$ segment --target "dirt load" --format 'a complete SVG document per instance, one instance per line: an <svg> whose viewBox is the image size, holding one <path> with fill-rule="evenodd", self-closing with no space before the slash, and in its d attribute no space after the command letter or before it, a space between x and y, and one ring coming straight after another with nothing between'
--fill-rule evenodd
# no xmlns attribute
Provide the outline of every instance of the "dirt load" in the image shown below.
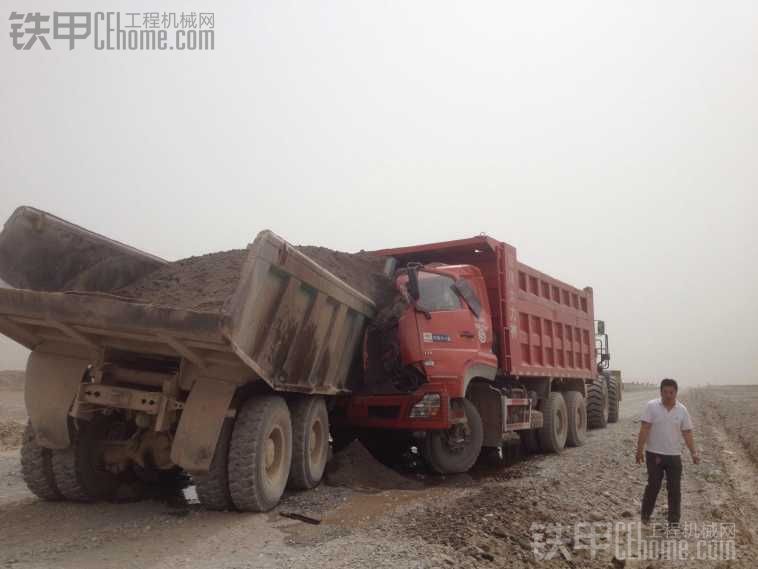
<svg viewBox="0 0 758 569"><path fill-rule="evenodd" d="M237 249L186 258L169 264L145 276L128 286L115 290L113 294L153 304L209 312L220 311L225 301L234 293L247 253L246 249ZM391 281L383 272L385 259L367 252L347 253L316 246L298 246L299 250L354 288L373 300L380 311L396 302L396 292Z"/></svg>

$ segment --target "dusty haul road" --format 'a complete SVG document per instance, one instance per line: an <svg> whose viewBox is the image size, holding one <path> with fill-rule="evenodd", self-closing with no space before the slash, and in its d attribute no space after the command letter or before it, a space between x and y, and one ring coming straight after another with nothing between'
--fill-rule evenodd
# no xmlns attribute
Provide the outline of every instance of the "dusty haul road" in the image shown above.
<svg viewBox="0 0 758 569"><path fill-rule="evenodd" d="M25 488L20 476L17 427L24 420L21 392L8 385L0 386L0 408L4 450L0 451L0 565L15 568L190 568L234 569L301 568L592 567L754 567L758 557L756 471L749 452L723 420L729 409L728 397L720 408L711 392L697 391L689 397L704 462L696 467L685 457L683 519L702 527L717 524L736 550L736 561L692 560L700 534L679 537L688 543L691 557L686 560L613 559L618 553L600 532L595 560L575 531L579 522L636 522L646 472L633 461L639 412L655 392L625 392L620 422L601 431L591 431L584 447L565 450L561 456L524 456L508 466L483 466L470 474L442 479L414 471L401 475L374 463L362 464L362 448L353 448L332 460L329 482L312 491L289 495L268 515L205 512L191 496L123 504L44 503L33 497ZM737 388L730 396L750 409L758 410L758 388ZM305 513L322 519L317 526L281 516L283 512ZM549 555L552 559L536 560L533 545L547 540L553 534L564 540L538 549L538 555ZM668 539L654 524L644 535L646 544ZM655 517L660 522L666 499L662 491ZM746 423L758 424L748 411ZM560 527L557 535L547 530Z"/></svg>

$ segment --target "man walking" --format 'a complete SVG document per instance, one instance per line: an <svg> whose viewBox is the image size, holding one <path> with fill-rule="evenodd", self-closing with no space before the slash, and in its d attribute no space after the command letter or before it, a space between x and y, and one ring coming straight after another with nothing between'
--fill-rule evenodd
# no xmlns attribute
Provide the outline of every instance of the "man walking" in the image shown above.
<svg viewBox="0 0 758 569"><path fill-rule="evenodd" d="M641 417L641 424L638 440L636 458L638 464L645 462L647 467L648 479L643 498L641 510L642 523L648 523L654 508L664 474L666 478L668 506L668 525L678 524L680 520L681 506L681 477L682 473L681 450L681 442L683 438L691 454L694 463L698 464L700 459L694 444L691 418L685 406L677 401L678 384L674 379L662 379L660 386L660 398L648 402Z"/></svg>

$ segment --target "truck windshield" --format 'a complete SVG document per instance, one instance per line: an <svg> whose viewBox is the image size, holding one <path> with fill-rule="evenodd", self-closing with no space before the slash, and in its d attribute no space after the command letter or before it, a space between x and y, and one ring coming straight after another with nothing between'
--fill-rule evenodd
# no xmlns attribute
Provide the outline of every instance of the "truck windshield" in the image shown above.
<svg viewBox="0 0 758 569"><path fill-rule="evenodd" d="M421 271L419 274L419 285L420 297L418 303L419 307L424 310L429 312L449 310L453 310L461 308L460 300L453 288L454 280L448 277Z"/></svg>

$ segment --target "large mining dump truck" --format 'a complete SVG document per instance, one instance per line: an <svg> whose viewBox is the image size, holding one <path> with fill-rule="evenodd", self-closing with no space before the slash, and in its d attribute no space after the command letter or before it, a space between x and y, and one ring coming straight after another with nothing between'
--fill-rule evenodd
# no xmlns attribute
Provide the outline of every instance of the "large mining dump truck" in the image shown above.
<svg viewBox="0 0 758 569"><path fill-rule="evenodd" d="M442 473L466 472L483 452L496 448L516 432L528 448L558 453L565 445L582 445L588 423L604 427L618 389L611 375L601 375L608 353L595 350L592 289L577 289L516 261L516 249L486 236L351 256L315 247L294 247L270 231L262 231L247 249L171 263L89 231L34 208L20 207L6 223L0 238L0 332L31 349L26 372L26 404L30 420L21 453L23 476L30 490L43 499L87 501L135 497L148 487L195 484L200 502L210 509L267 510L277 504L286 487L308 490L321 481L330 452L358 437L377 458L389 462L409 448L418 450L432 470ZM202 265L205 269L190 279L179 269ZM340 260L361 261L347 270Z"/></svg>

